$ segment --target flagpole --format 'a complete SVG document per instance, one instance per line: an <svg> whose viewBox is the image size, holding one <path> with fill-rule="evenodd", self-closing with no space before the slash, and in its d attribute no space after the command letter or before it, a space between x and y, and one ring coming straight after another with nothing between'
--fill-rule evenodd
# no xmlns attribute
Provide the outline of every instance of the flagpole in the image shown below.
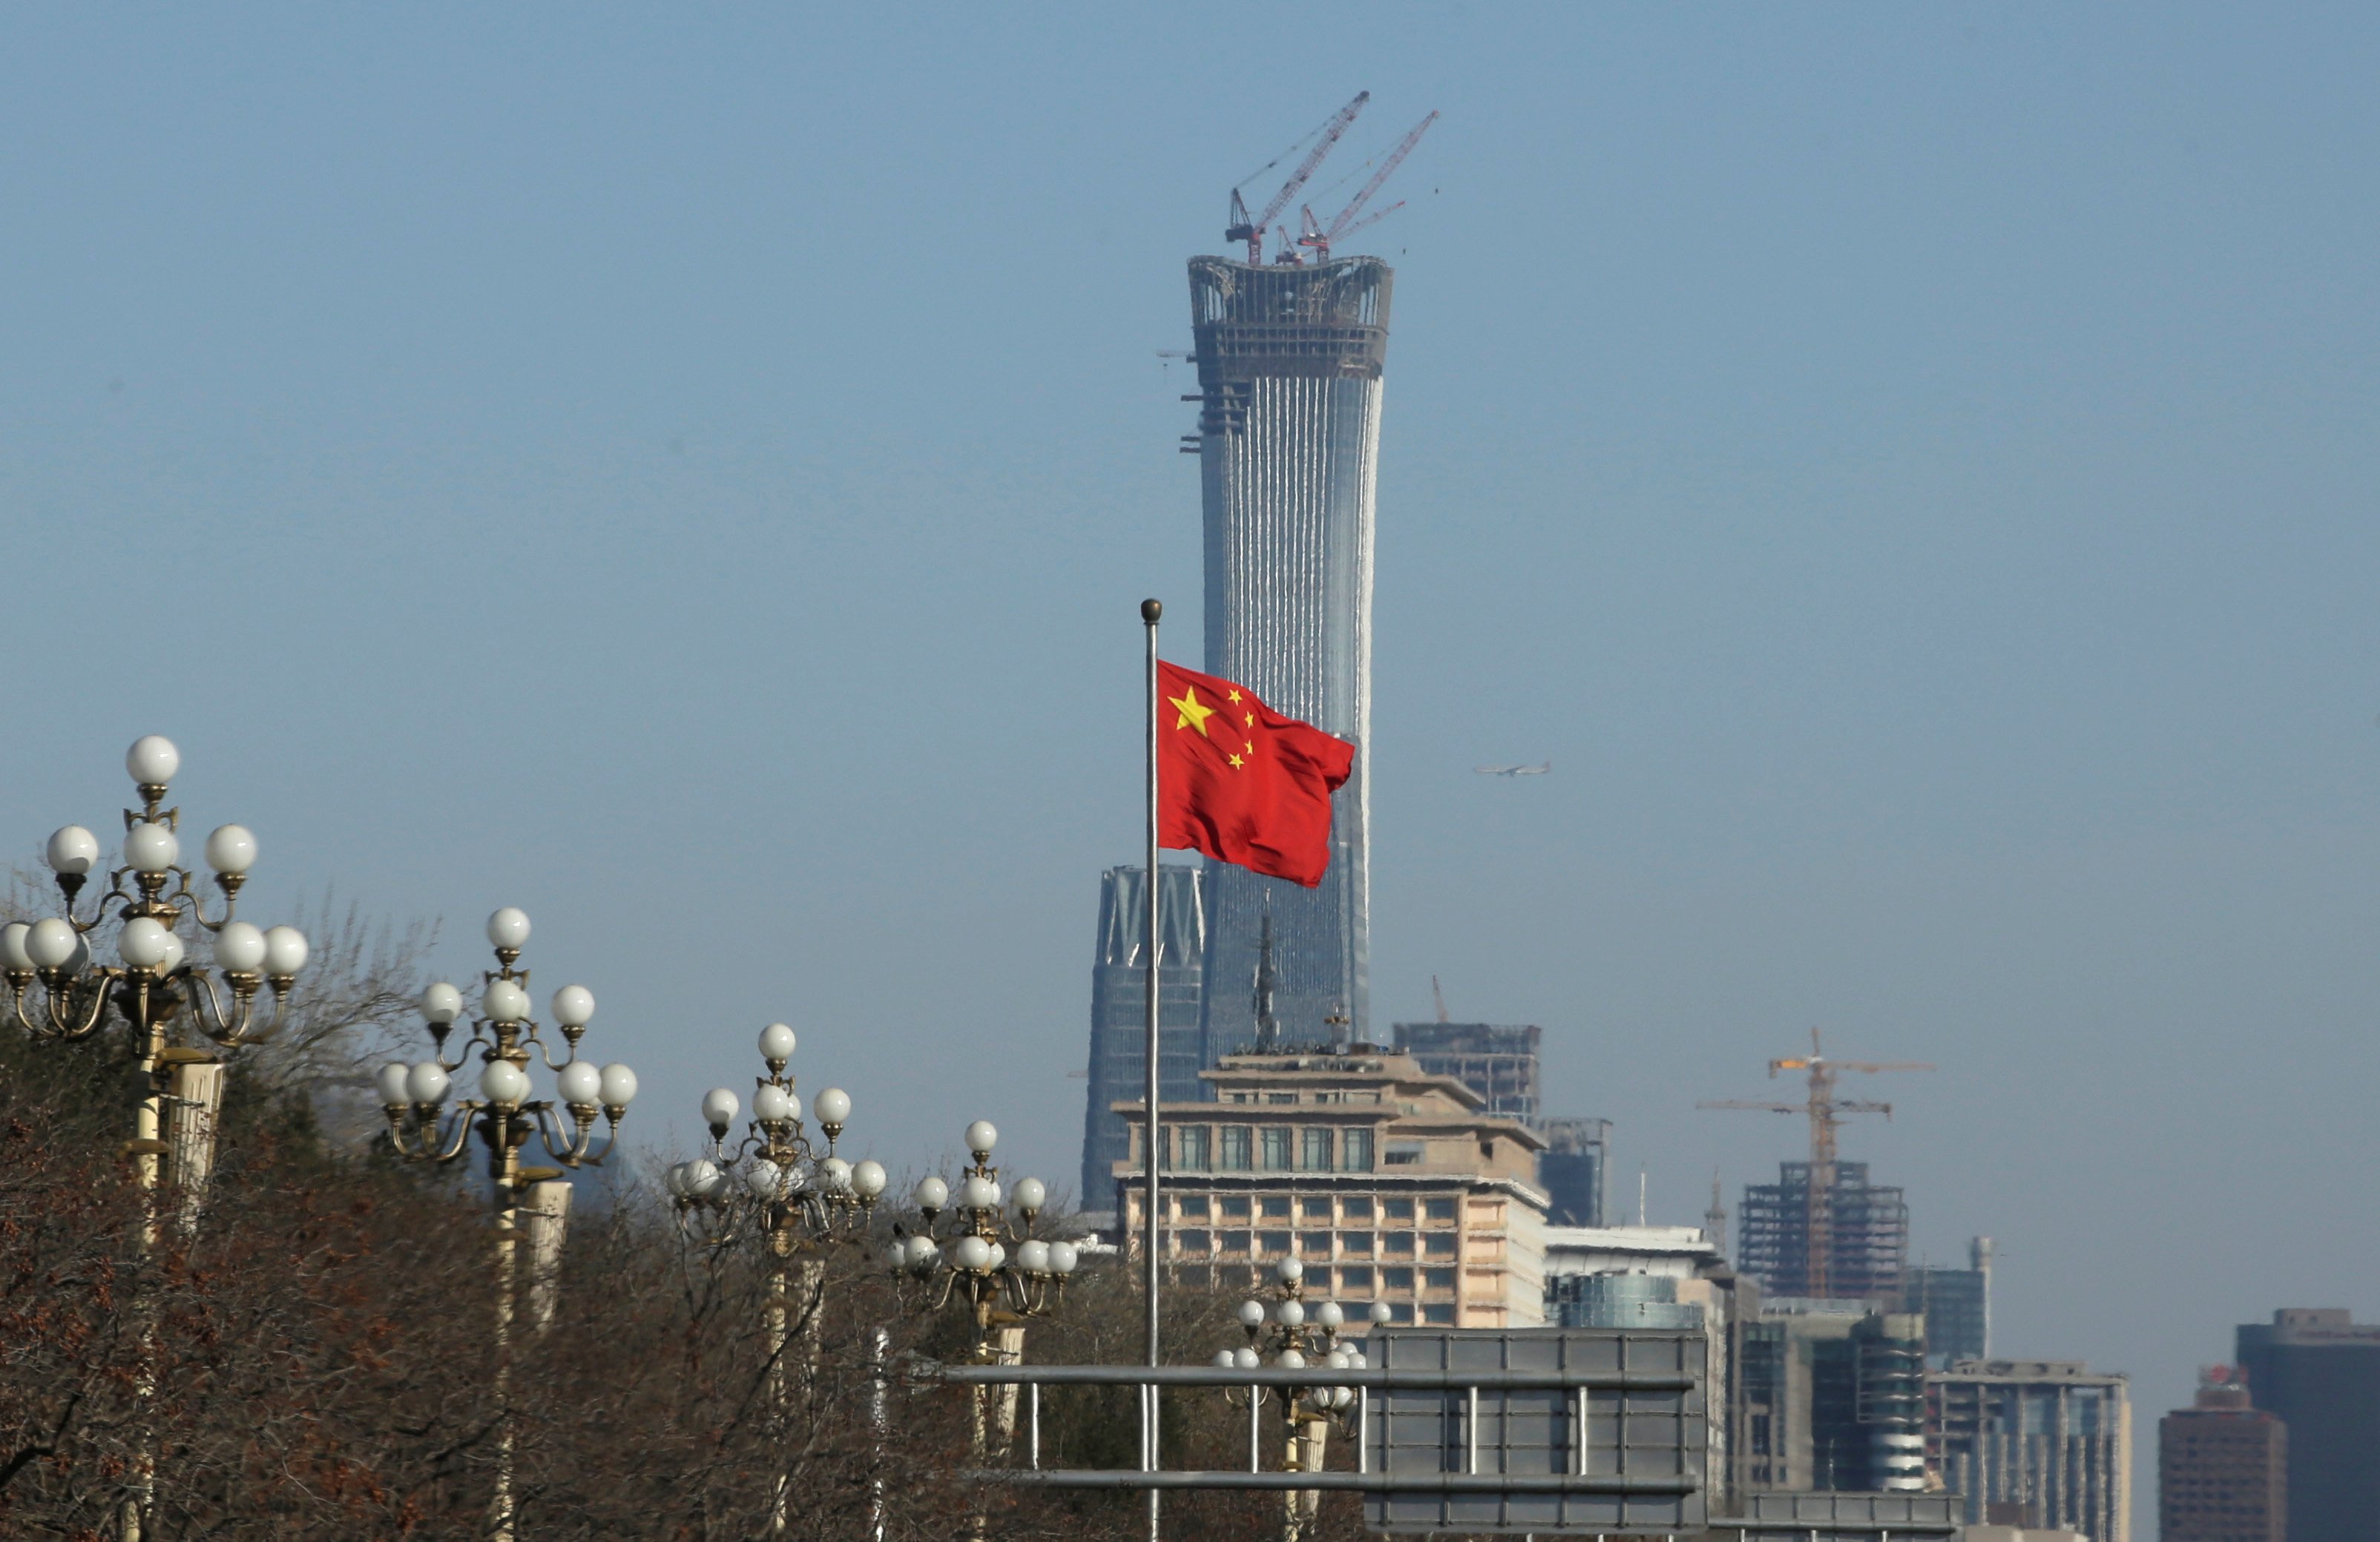
<svg viewBox="0 0 2380 1542"><path fill-rule="evenodd" d="M1144 1260L1146 1274L1146 1362L1151 1368L1160 1366L1160 1158L1161 1151L1160 1032L1160 969L1159 687L1159 625L1162 603L1152 597L1140 605L1147 638L1147 830L1148 850L1145 1051L1146 1074ZM1144 1389L1142 1470L1154 1473L1159 1465L1158 1389L1152 1384ZM1153 1485L1148 1492L1148 1542L1159 1542L1160 1492Z"/></svg>

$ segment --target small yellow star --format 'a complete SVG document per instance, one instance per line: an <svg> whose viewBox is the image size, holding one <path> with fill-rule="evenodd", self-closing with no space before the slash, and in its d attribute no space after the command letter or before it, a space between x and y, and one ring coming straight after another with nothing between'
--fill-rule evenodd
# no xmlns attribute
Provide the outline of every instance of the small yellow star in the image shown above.
<svg viewBox="0 0 2380 1542"><path fill-rule="evenodd" d="M1235 703L1240 702L1243 698L1240 691L1234 689L1229 692L1229 701Z"/></svg>
<svg viewBox="0 0 2380 1542"><path fill-rule="evenodd" d="M1254 751L1253 741L1245 741L1244 747L1245 753L1252 756Z"/></svg>
<svg viewBox="0 0 2380 1542"><path fill-rule="evenodd" d="M1252 728L1254 723L1254 717L1252 712L1244 714L1244 722L1245 726Z"/></svg>
<svg viewBox="0 0 2380 1542"><path fill-rule="evenodd" d="M1217 710L1200 703L1196 698L1195 686L1186 686L1184 698L1166 699L1180 710L1175 728L1194 727L1205 737L1208 734L1206 721Z"/></svg>
<svg viewBox="0 0 2380 1542"><path fill-rule="evenodd" d="M1243 758L1238 755L1230 755L1228 758L1230 766L1234 769L1242 769L1244 765Z"/></svg>

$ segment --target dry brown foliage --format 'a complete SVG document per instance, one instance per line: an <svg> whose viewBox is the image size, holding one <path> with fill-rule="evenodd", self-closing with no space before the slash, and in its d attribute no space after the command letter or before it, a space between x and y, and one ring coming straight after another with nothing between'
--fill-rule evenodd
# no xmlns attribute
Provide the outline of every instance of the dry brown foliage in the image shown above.
<svg viewBox="0 0 2380 1542"><path fill-rule="evenodd" d="M881 1431L869 1419L872 1333L886 1330L896 1367L966 1353L970 1331L959 1309L922 1314L915 1283L893 1281L860 1245L835 1252L790 1365L794 1393L782 1426L771 1418L758 1252L688 1245L666 1208L622 1172L583 1175L552 1327L519 1336L509 1407L494 1397L490 1214L472 1170L431 1172L325 1137L302 1084L236 1071L224 1110L218 1167L200 1229L146 1254L137 1244L140 1199L119 1156L131 1105L121 1049L106 1037L78 1046L34 1046L0 1035L0 1536L103 1537L141 1452L153 1440L157 1494L151 1536L164 1538L465 1538L483 1534L500 1420L512 1426L520 1538L665 1538L713 1542L765 1536L774 1473L792 1473L792 1536L858 1542L880 1493L888 1539L962 1536L978 1501L1001 1542L1142 1536L1138 1495L1031 1493L969 1487L968 1392L909 1378L894 1384ZM1029 1359L1131 1364L1140 1355L1138 1291L1123 1269L1081 1275L1062 1309L1028 1331ZM1042 1407L1044 1464L1123 1467L1136 1459L1129 1390L1051 1390ZM1168 1396L1168 1462L1244 1465L1246 1416L1205 1390ZM1167 1535L1219 1542L1278 1536L1279 1500L1261 1496L1169 1496ZM1170 1316L1171 1359L1197 1360L1237 1340L1227 1300L1181 1295ZM1353 1501L1326 1500L1322 1536L1357 1535ZM144 1322L154 1322L156 1393L143 1400Z"/></svg>

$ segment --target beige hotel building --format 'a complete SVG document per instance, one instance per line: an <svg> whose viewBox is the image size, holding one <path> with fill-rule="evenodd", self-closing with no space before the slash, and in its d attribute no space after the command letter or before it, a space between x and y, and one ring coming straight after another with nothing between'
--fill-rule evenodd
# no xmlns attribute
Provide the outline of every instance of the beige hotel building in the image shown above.
<svg viewBox="0 0 2380 1542"><path fill-rule="evenodd" d="M1518 1120L1485 1113L1485 1099L1453 1077L1426 1074L1412 1056L1361 1045L1351 1049L1229 1055L1199 1076L1212 1087L1212 1100L1162 1103L1160 1254L1182 1286L1252 1289L1269 1265L1293 1254L1305 1263L1305 1297L1359 1308L1385 1300L1396 1322L1470 1328L1540 1326L1544 1320L1542 1260L1548 1198L1534 1184L1541 1137ZM1112 1105L1132 1127L1131 1155L1112 1167L1127 1248L1136 1255L1144 1233L1144 1111L1138 1100Z"/></svg>

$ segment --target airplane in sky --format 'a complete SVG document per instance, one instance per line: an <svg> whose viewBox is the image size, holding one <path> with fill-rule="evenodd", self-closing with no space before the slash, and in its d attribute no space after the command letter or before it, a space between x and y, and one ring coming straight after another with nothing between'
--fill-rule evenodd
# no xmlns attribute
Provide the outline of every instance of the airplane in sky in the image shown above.
<svg viewBox="0 0 2380 1542"><path fill-rule="evenodd" d="M1494 766L1481 766L1474 768L1476 774L1512 778L1548 774L1553 767L1549 760L1536 765Z"/></svg>

